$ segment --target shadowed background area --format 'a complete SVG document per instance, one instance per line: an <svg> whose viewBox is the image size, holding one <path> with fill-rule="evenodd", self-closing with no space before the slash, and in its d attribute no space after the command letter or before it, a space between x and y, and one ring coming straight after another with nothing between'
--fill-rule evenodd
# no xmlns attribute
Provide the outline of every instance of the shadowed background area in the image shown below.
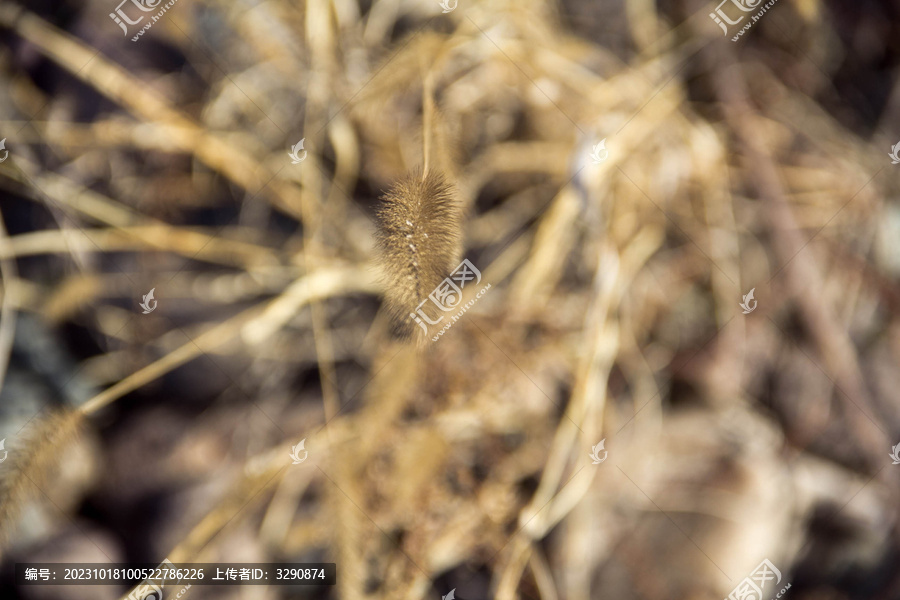
<svg viewBox="0 0 900 600"><path fill-rule="evenodd" d="M900 337L900 168L888 155L900 140L900 3L778 0L761 16L715 0L392 0L144 1L0 2L0 277L0 440L0 597L38 600L116 600L130 593L125 587L14 586L16 562L335 562L336 587L191 587L189 599L435 599L454 593L459 600L722 599L767 559L780 571L761 596L800 599L892 599L900 597L900 456ZM446 181L463 216L431 224L460 248L443 247L428 287L446 262L467 259L481 278L461 291L466 314L431 327L420 341L397 338L397 276L380 257L378 223L388 189L427 166ZM709 16L719 8L737 23L723 29ZM299 465L290 455L301 440L308 455Z"/></svg>

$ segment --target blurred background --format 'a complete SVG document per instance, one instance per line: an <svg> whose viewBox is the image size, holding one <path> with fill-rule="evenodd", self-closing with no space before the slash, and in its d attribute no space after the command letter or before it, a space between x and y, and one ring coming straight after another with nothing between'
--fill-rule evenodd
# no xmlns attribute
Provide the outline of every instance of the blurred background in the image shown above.
<svg viewBox="0 0 900 600"><path fill-rule="evenodd" d="M900 2L779 0L764 11L759 0L558 0L178 0L0 1L0 274L3 278L0 311L0 597L115 600L130 593L125 587L14 586L16 562L335 562L336 587L191 587L182 598L435 599L453 593L460 600L722 599L768 559L780 576L739 599L811 599L900 599L900 456L900 212L895 144L900 143ZM384 284L374 238L380 196L423 161L423 141L431 136L431 166L451 181L466 212L460 253L492 287L435 343L397 340L382 305Z"/></svg>

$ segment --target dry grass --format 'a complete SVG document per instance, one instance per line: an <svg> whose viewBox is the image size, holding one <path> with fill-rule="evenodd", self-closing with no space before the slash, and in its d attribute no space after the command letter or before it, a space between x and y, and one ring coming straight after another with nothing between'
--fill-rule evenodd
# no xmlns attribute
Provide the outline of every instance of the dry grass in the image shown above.
<svg viewBox="0 0 900 600"><path fill-rule="evenodd" d="M795 597L854 597L834 573L866 572L883 598L897 581L882 568L897 546L897 476L888 457L897 430L898 286L897 207L880 133L861 135L836 117L827 92L836 76L825 8L818 0L781 5L734 45L709 21L707 3L696 4L677 27L646 0L628 0L609 24L631 40L627 52L574 31L602 31L590 4L519 0L463 1L448 15L434 2L375 1L363 10L349 0L247 3L181 0L136 43L120 38L103 1L79 10L69 34L31 10L0 2L0 24L12 41L0 57L8 90L0 103L10 159L0 165L8 235L0 235L3 293L0 356L8 356L13 315L21 312L67 334L97 394L66 409L62 422L38 416L20 435L9 435L1 528L12 540L4 559L26 560L50 542L19 516L42 503L19 492L25 476L40 490L67 444L77 423L101 437L93 458L107 468L81 495L93 511L57 510L51 531L98 529L110 537L101 550L114 560L193 562L330 561L338 564L338 586L301 597L436 599L455 587L458 599L722 598L766 556L796 582ZM431 225L442 237L418 259L430 273L415 292L400 288L407 265L378 257L377 213L408 221L381 201L425 192L394 187L420 169L443 174L461 206ZM436 342L417 345L394 339L383 299L406 312L445 275L459 241L490 290ZM70 86L52 92L39 85L16 53L25 47ZM189 597L282 598L278 588L247 593L194 586ZM289 448L305 437L309 460L291 466ZM115 521L118 514L140 514L154 533ZM154 287L159 308L145 316L136 303ZM303 137L308 156L295 166L286 151ZM737 303L753 287L759 308L745 316ZM587 454L604 438L609 460L595 466ZM590 152L604 138L610 157L595 165ZM803 32L788 44L783 29Z"/></svg>

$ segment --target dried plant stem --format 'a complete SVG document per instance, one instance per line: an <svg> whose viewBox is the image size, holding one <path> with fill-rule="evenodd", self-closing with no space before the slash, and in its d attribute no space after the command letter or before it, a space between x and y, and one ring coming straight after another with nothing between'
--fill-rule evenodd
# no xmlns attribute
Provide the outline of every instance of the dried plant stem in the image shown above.
<svg viewBox="0 0 900 600"><path fill-rule="evenodd" d="M279 445L249 459L229 490L190 532L187 536L168 553L169 559L176 563L184 561L198 561L198 554L235 516L237 507L245 506L264 490L281 485L290 477L295 477L285 466L291 467L289 456L291 445L290 441ZM315 461L322 461L332 455L334 446L346 443L349 431L339 417L329 424L330 434L325 436L324 431L307 442L316 449ZM293 495L307 488L316 474L321 472L308 462L288 487ZM276 498L278 504L283 500ZM281 509L276 504L276 511Z"/></svg>
<svg viewBox="0 0 900 600"><path fill-rule="evenodd" d="M15 303L18 274L14 258L7 254L11 245L5 226L2 213L0 216L0 272L3 282L3 293L2 308L0 308L0 389L2 391L14 339L16 314Z"/></svg>
<svg viewBox="0 0 900 600"><path fill-rule="evenodd" d="M541 596L541 600L559 600L556 583L555 583L551 569L542 550L535 544L533 543L529 563Z"/></svg>
<svg viewBox="0 0 900 600"><path fill-rule="evenodd" d="M261 540L275 548L283 546L290 531L292 522L301 498L311 482L314 471L310 469L303 469L299 473L281 478L278 484L260 525L259 533Z"/></svg>
<svg viewBox="0 0 900 600"><path fill-rule="evenodd" d="M775 249L784 266L786 286L797 305L810 335L815 342L844 404L845 413L871 471L878 471L884 448L891 447L883 431L872 422L879 419L865 384L855 348L851 339L819 292L823 288L821 275L810 250L806 248L789 205L776 168L768 149L760 137L759 130L743 117L750 112L747 89L742 70L733 64L729 69L719 62L715 67L715 89L721 101L727 120L740 141L747 167L753 174L748 180L768 206L767 215L775 242Z"/></svg>
<svg viewBox="0 0 900 600"><path fill-rule="evenodd" d="M280 463L270 464L263 471L239 478L225 496L214 509L207 513L182 542L168 554L168 559L175 563L201 560L203 551L215 536L221 532L228 524L233 522L234 517L245 510L246 506L265 491L278 484L283 478L291 464L284 455Z"/></svg>
<svg viewBox="0 0 900 600"><path fill-rule="evenodd" d="M367 291L369 286L365 271L350 269L344 272L326 271L308 275L266 306L257 305L208 330L167 355L136 372L92 398L78 409L84 414L89 416L119 398L200 355L230 340L243 330L248 343L260 343L275 332L293 313L296 309L312 300L355 291ZM284 314L286 304L288 315ZM248 323L253 324L242 330Z"/></svg>
<svg viewBox="0 0 900 600"><path fill-rule="evenodd" d="M35 45L43 54L98 91L127 109L138 118L161 126L161 131L166 137L172 151L191 152L198 160L227 177L252 194L261 193L264 189L273 193L277 206L295 218L302 221L297 188L287 182L274 179L275 175L250 152L244 150L255 146L251 138L238 140L211 133L180 111L172 107L168 100L157 94L121 67L108 60L96 51L27 10L10 4L3 4L0 8L0 27L12 29L20 36Z"/></svg>
<svg viewBox="0 0 900 600"><path fill-rule="evenodd" d="M624 284L620 275L620 259L614 248L604 245L597 266L594 283L596 295L585 321L584 357L576 373L575 386L565 416L560 422L537 490L529 503L520 511L519 522L523 524L510 547L497 587L497 600L514 600L522 572L529 559L533 540L540 539L572 509L587 491L597 471L574 474L578 481L570 481L560 490L563 476L576 451L575 444L579 438L578 429L584 427L586 436L596 436L602 428L602 415L605 404L607 380L618 349L618 330L612 318Z"/></svg>
<svg viewBox="0 0 900 600"><path fill-rule="evenodd" d="M195 260L202 260L213 263L246 268L250 270L259 265L276 265L280 263L275 252L262 246L223 238L196 231L162 225L98 229L84 228L78 229L85 235L68 239L61 230L48 230L18 235L9 239L9 243L0 247L0 259L56 253L101 251L108 252L151 249L179 254Z"/></svg>
<svg viewBox="0 0 900 600"><path fill-rule="evenodd" d="M251 320L242 330L242 337L245 342L254 345L262 342L283 326L304 306L315 298L324 298L339 294L359 292L367 293L376 291L375 279L369 269L363 268L337 268L317 271L297 280L278 297L270 302L259 316Z"/></svg>
<svg viewBox="0 0 900 600"><path fill-rule="evenodd" d="M431 159L431 153L433 138L434 104L433 91L433 75L430 70L426 70L423 81L423 165L422 182L424 183L428 176Z"/></svg>

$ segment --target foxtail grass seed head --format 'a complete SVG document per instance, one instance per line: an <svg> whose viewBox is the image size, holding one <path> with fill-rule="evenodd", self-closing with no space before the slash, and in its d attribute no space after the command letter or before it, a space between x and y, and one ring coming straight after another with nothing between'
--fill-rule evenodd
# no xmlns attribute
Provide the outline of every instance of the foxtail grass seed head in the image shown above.
<svg viewBox="0 0 900 600"><path fill-rule="evenodd" d="M384 197L378 211L378 243L384 276L386 306L392 318L394 331L400 338L409 338L416 326L410 315L416 312L418 306L451 271L458 257L461 238L462 209L452 187L442 175L432 170L423 178L420 172L412 172L395 184Z"/></svg>
<svg viewBox="0 0 900 600"><path fill-rule="evenodd" d="M67 410L55 412L40 420L18 437L19 442L14 450L10 449L8 460L4 463L0 479L0 546L9 541L10 534L24 507L55 474L58 469L60 459L67 450L77 439L82 421L81 413Z"/></svg>

